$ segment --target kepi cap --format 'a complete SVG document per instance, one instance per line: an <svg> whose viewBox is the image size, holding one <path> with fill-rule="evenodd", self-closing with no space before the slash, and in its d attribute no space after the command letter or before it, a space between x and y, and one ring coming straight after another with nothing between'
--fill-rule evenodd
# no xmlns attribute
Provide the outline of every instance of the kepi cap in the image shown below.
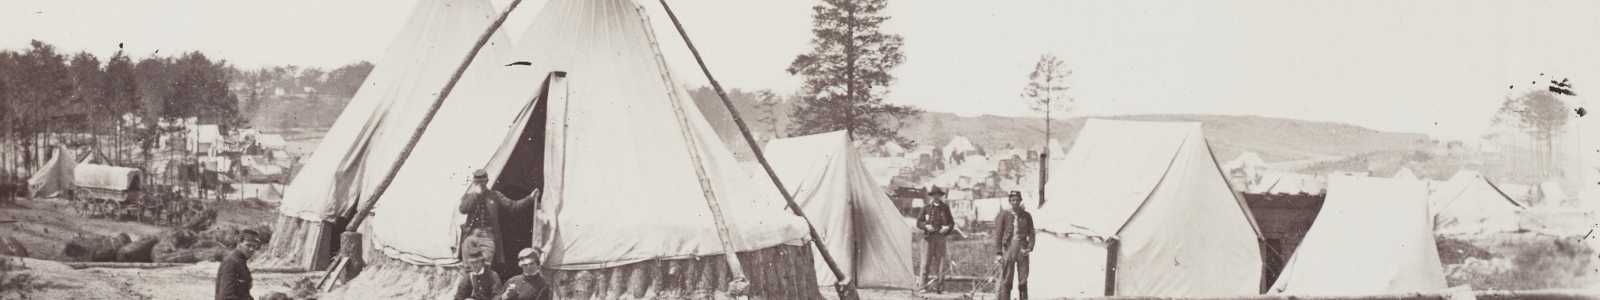
<svg viewBox="0 0 1600 300"><path fill-rule="evenodd" d="M518 257L518 264L526 264L537 263L540 253L537 249L533 248L525 248L519 252Z"/></svg>

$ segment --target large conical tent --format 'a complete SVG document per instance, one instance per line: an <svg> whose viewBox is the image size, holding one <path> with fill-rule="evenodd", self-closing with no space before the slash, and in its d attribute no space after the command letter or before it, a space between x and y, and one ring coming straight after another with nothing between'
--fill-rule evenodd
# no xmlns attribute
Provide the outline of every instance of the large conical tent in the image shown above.
<svg viewBox="0 0 1600 300"><path fill-rule="evenodd" d="M1525 207L1512 199L1486 178L1476 172L1463 170L1449 180L1440 185L1429 197L1430 209L1434 217L1434 231L1439 234L1470 234L1500 232L1511 232L1519 229L1519 212Z"/></svg>
<svg viewBox="0 0 1600 300"><path fill-rule="evenodd" d="M1447 287L1436 247L1426 199L1427 188L1424 182L1382 178L1335 176L1330 179L1328 196L1316 220L1271 289L1273 293L1297 295L1322 295L1381 294L1437 291Z"/></svg>
<svg viewBox="0 0 1600 300"><path fill-rule="evenodd" d="M337 241L337 232L342 231L340 220L348 218L359 201L390 171L392 161L401 152L428 108L482 33L494 19L494 9L488 0L424 0L417 3L413 12L368 77L318 145L316 150L284 192L273 238L254 263L262 266L316 268L326 265ZM477 62L502 61L512 51L508 37L496 36L479 53Z"/></svg>
<svg viewBox="0 0 1600 300"><path fill-rule="evenodd" d="M774 170L802 208L841 268L858 286L873 287L913 288L915 284L911 246L913 236L911 229L880 185L872 179L863 165L860 156L853 148L845 130L769 141L764 151ZM818 259L815 267L819 285L832 285L836 280L827 265Z"/></svg>
<svg viewBox="0 0 1600 300"><path fill-rule="evenodd" d="M1208 146L1200 123L1175 123L1120 121L1093 119L1088 121L1064 159L1052 162L1046 193L1049 201L1033 215L1039 232L1032 258L1031 292L1039 298L1095 296L1106 294L1145 296L1220 296L1256 294L1260 292L1262 264L1256 228L1249 210L1230 188Z"/></svg>
<svg viewBox="0 0 1600 300"><path fill-rule="evenodd" d="M56 197L73 188L74 170L78 164L75 152L59 146L52 151L52 157L45 163L28 179L29 195L36 198L47 197Z"/></svg>
<svg viewBox="0 0 1600 300"><path fill-rule="evenodd" d="M442 107L391 186L375 206L368 228L374 263L343 287L341 296L371 298L430 298L449 292L454 275L448 269L459 262L456 246L464 217L456 208L474 169L486 169L494 188L516 199L532 188L543 188L542 212L554 232L544 244L546 275L563 298L614 297L651 298L725 292L731 271L709 201L719 202L731 243L750 281L751 293L760 298L818 298L804 221L786 210L785 203L758 188L763 183L744 171L666 68L643 8L629 0L551 0L544 5L523 37L515 60L530 64L496 69L525 70L493 77L480 85L466 80ZM530 236L539 231L513 232L506 236ZM485 61L477 65L506 65Z"/></svg>

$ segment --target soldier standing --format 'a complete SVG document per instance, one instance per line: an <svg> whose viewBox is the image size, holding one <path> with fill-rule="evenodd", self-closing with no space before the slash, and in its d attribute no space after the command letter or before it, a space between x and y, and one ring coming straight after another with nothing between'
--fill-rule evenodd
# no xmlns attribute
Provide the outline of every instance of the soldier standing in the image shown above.
<svg viewBox="0 0 1600 300"><path fill-rule="evenodd" d="M997 288L998 299L1009 299L1013 280L1015 278L1019 299L1027 299L1028 291L1029 255L1034 245L1035 230L1031 214L1022 207L1022 194L1018 191L1011 191L1007 197L1011 207L1000 215L996 223L995 242L997 246L996 255L996 260L1002 273L1002 277Z"/></svg>
<svg viewBox="0 0 1600 300"><path fill-rule="evenodd" d="M944 199L946 193L935 185L928 194L932 201L926 206L918 219L918 227L924 231L924 238L926 245L926 260L923 266L923 275L922 282L927 289L942 294L942 288L946 247L946 237L952 230L954 226L954 220L949 208ZM930 281L931 277L936 281Z"/></svg>
<svg viewBox="0 0 1600 300"><path fill-rule="evenodd" d="M468 191L462 198L459 211L467 215L467 220L462 226L460 247L463 257L471 256L466 252L481 249L494 250L487 263L491 268L496 264L508 261L501 254L505 244L501 229L504 225L500 216L506 212L528 210L536 197L541 193L537 190L520 200L509 200L502 194L489 188L487 174L483 169L474 171L473 182Z"/></svg>

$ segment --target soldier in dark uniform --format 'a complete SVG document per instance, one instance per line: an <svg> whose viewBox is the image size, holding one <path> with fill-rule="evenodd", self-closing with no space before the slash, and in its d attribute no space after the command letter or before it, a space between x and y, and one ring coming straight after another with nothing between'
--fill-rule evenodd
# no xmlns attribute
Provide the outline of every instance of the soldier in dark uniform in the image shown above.
<svg viewBox="0 0 1600 300"><path fill-rule="evenodd" d="M489 260L495 256L491 247L483 249L477 249L463 250L463 253L469 253L464 262L466 266L462 271L456 289L456 293L453 299L460 300L491 300L495 293L499 291L501 283L501 278L493 269ZM474 246L491 246L479 244Z"/></svg>
<svg viewBox="0 0 1600 300"><path fill-rule="evenodd" d="M507 261L501 253L506 252L501 249L505 244L501 229L504 225L501 219L501 215L511 211L525 211L530 209L540 193L536 190L523 199L509 200L499 192L491 189L487 186L488 180L486 172L480 169L474 172L473 182L468 191L461 200L459 211L467 215L467 220L462 226L462 239L460 249L464 258L472 254L466 252L476 249L490 249L495 250L487 263L490 267Z"/></svg>
<svg viewBox="0 0 1600 300"><path fill-rule="evenodd" d="M215 299L222 300L242 300L253 299L250 293L253 283L253 279L248 264L250 257L254 255L260 242L254 231L246 230L243 239L237 244L235 249L226 255L220 264L217 273L215 288Z"/></svg>
<svg viewBox="0 0 1600 300"><path fill-rule="evenodd" d="M927 289L942 294L942 284L945 266L946 242L946 236L954 230L954 220L949 208L944 200L945 192L935 186L929 191L930 202L924 209L917 222L917 227L923 230L926 247L926 259L923 265L923 275L922 282ZM930 278L937 282L929 282Z"/></svg>
<svg viewBox="0 0 1600 300"><path fill-rule="evenodd" d="M494 299L501 300L544 300L551 299L551 292L541 274L540 253L534 248L525 248L518 255L518 263L523 273L508 280L504 286L504 290Z"/></svg>
<svg viewBox="0 0 1600 300"><path fill-rule="evenodd" d="M1000 214L996 223L995 242L997 246L996 251L996 260L1002 273L997 290L998 299L1009 299L1013 278L1017 282L1016 287L1020 299L1028 299L1029 254L1034 246L1035 229L1031 213L1027 212L1022 205L1022 194L1018 191L1010 191L1008 198L1011 208Z"/></svg>

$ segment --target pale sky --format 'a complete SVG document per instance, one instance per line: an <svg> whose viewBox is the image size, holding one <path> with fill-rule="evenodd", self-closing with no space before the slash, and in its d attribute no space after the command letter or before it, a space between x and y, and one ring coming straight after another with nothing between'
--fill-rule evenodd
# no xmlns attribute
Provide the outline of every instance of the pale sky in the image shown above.
<svg viewBox="0 0 1600 300"><path fill-rule="evenodd" d="M1476 137L1513 83L1524 85L1541 73L1572 78L1586 99L1599 92L1600 62L1600 1L1215 1L1202 5L1186 1L989 1L917 0L890 2L888 31L905 35L907 62L899 68L889 101L960 114L1031 115L1018 95L1037 56L1047 52L1063 57L1074 71L1072 96L1080 100L1080 114L1186 113L1243 114L1345 122L1383 130L1427 133L1445 137ZM135 56L197 50L244 67L291 64L332 67L359 60L376 60L400 27L416 0L154 0L150 1L0 0L0 48L22 49L30 39L42 39L68 51L87 50L105 57L122 41ZM807 48L812 1L693 0L672 2L717 76L728 87L794 92L800 80L783 72L792 58ZM691 86L705 84L656 1L643 0L673 66ZM518 37L544 0L525 0L506 28ZM493 0L502 8L511 0Z"/></svg>

